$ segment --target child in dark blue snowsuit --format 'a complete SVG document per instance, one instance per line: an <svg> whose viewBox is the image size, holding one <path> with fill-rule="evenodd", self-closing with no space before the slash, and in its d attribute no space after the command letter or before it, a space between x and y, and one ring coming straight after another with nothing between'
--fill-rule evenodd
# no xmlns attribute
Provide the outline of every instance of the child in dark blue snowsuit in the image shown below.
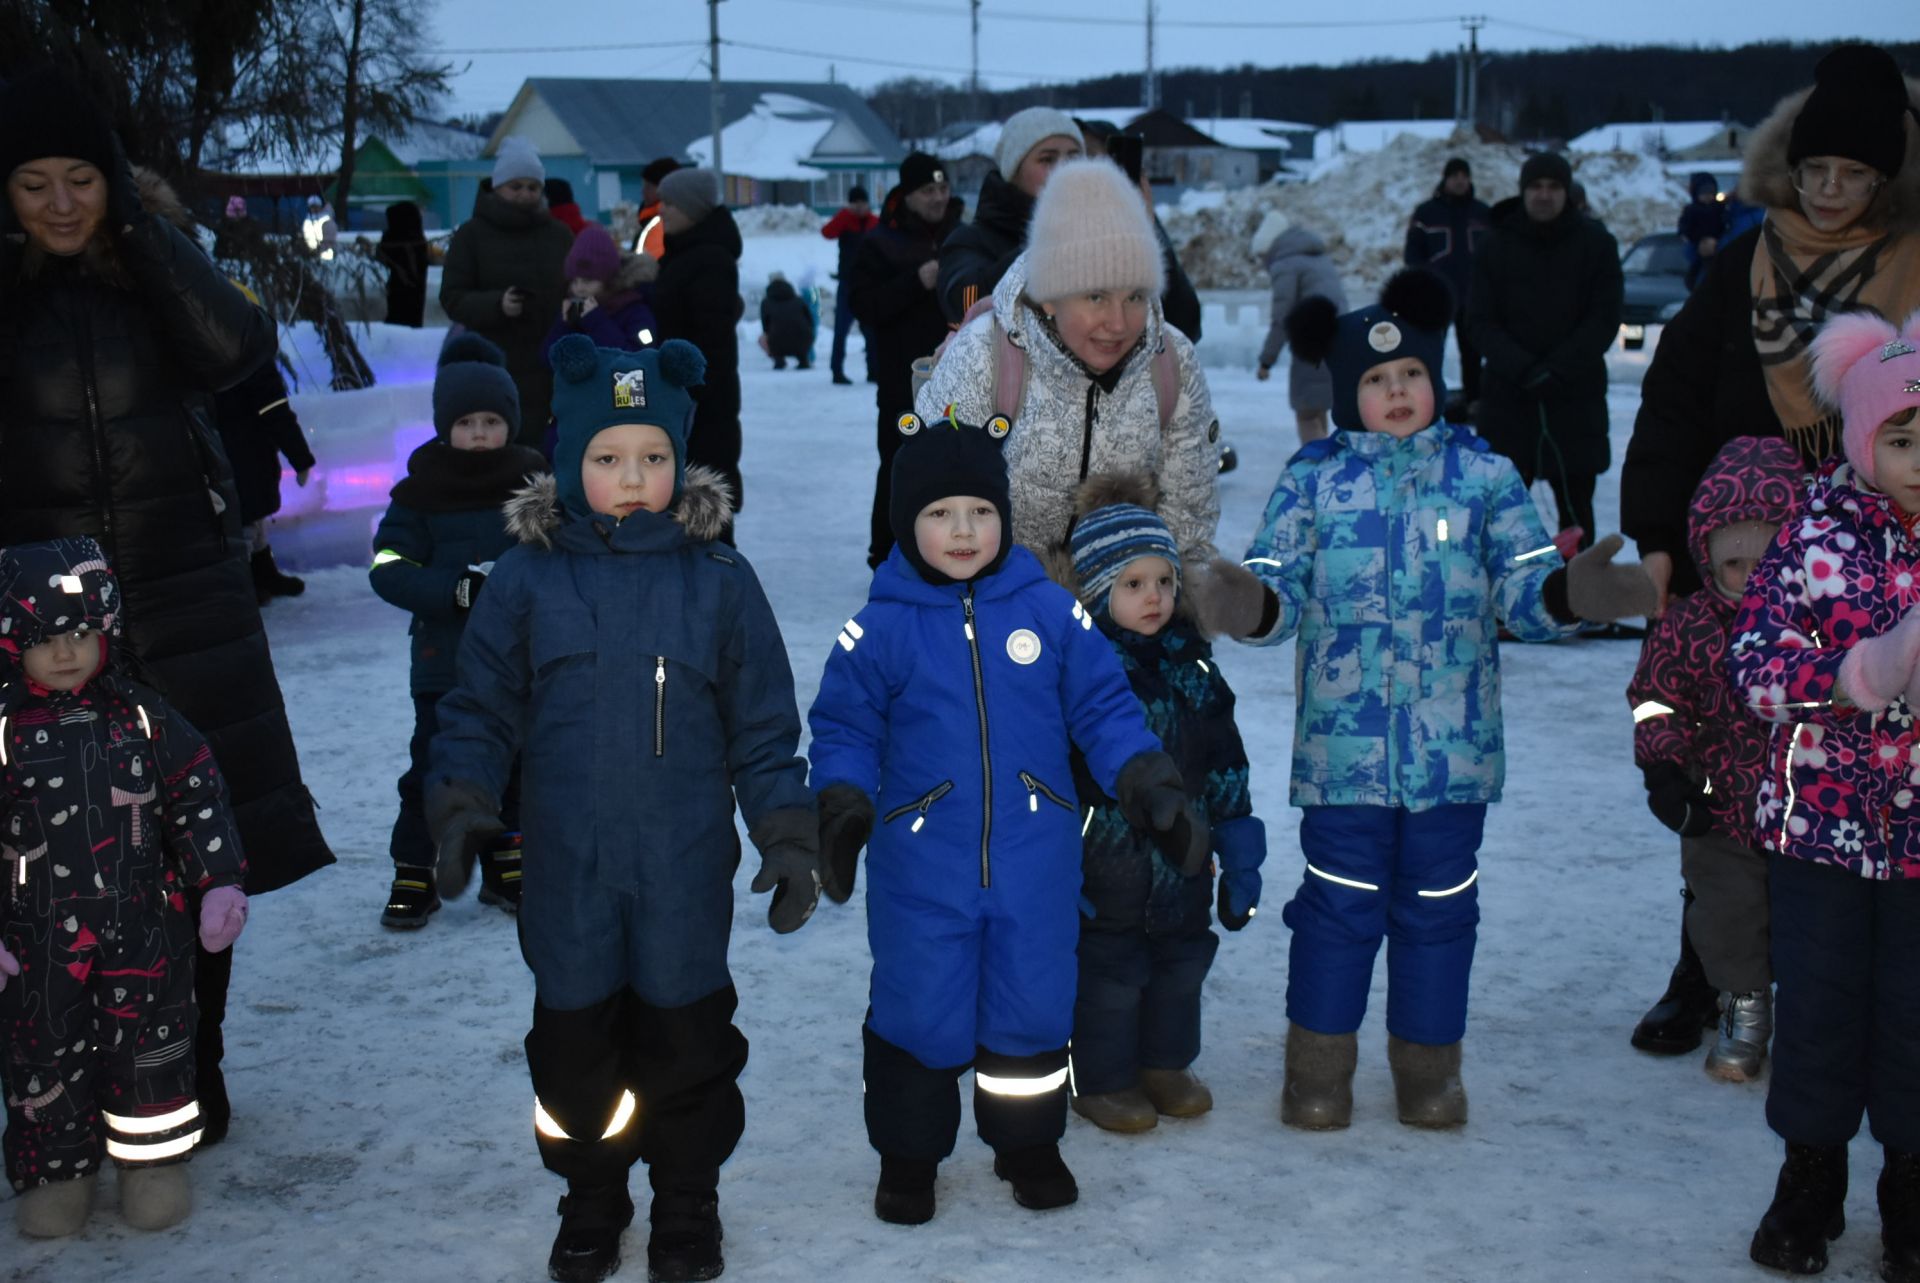
<svg viewBox="0 0 1920 1283"><path fill-rule="evenodd" d="M891 485L890 516L897 547L874 574L868 603L840 632L810 714L811 758L822 810L823 877L836 900L850 895L858 850L872 834L867 905L873 968L865 1028L865 1111L870 1141L882 1158L875 1210L884 1221L919 1224L933 1216L936 1167L953 1150L960 1116L958 1077L974 1068L976 1125L1019 1202L1030 1208L1060 1207L1077 1199L1077 1185L1058 1152L1065 1121L1080 883L1079 817L1071 800L1070 750L1078 745L1096 782L1117 796L1133 821L1165 830L1195 867L1206 858L1205 823L1187 806L1178 769L1149 731L1114 654L1083 607L1045 575L1032 553L1009 544L1012 521L1000 417L985 429L906 416Z"/></svg>
<svg viewBox="0 0 1920 1283"><path fill-rule="evenodd" d="M1209 925L1216 898L1209 869L1186 877L1093 781L1076 758L1076 787L1083 812L1083 893L1072 1059L1075 1112L1109 1131L1140 1132L1156 1126L1158 1114L1193 1118L1212 1108L1211 1092L1190 1068L1200 1050L1201 989L1220 941ZM1082 485L1071 541L1071 587L1113 645L1152 730L1180 767L1188 794L1202 801L1221 866L1218 913L1224 928L1242 930L1255 914L1266 847L1263 822L1251 814L1247 756L1234 720L1234 698L1206 641L1179 597L1181 560L1171 532L1155 511L1157 490L1147 477L1099 476Z"/></svg>
<svg viewBox="0 0 1920 1283"><path fill-rule="evenodd" d="M520 424L518 393L497 346L469 331L452 339L442 351L432 395L435 438L415 449L374 536L371 584L382 599L412 614L410 686L415 711L408 770L399 778L400 810L389 841L395 872L382 924L397 929L420 928L440 905L431 876L435 853L425 818L422 795L438 700L455 685L455 655L467 618L497 557L513 544L503 509L513 492L548 466L538 451L514 443ZM521 864L515 789L503 801L506 830L500 842L482 854L482 901L511 910L518 904Z"/></svg>
<svg viewBox="0 0 1920 1283"><path fill-rule="evenodd" d="M537 983L533 1027L526 1042L542 1161L569 1182L549 1268L555 1280L599 1280L618 1266L620 1233L634 1214L626 1183L634 1159L645 1160L654 1192L648 1269L653 1280L714 1279L723 1268L716 1182L745 1125L738 1080L748 1045L731 1020L738 1001L726 962L739 843L733 820L736 802L763 862L752 888L775 891L769 921L778 932L801 926L818 898L817 817L797 748L800 724L785 647L763 591L743 556L715 539L732 515L726 484L714 472L684 465L695 386L705 371L699 351L681 340L638 353L599 349L582 334L554 346L555 471L514 498L508 524L520 543L499 557L461 642L457 687L440 701L428 796L442 895L463 889L478 850L500 830L499 802L518 753L527 848L519 922L522 950Z"/></svg>

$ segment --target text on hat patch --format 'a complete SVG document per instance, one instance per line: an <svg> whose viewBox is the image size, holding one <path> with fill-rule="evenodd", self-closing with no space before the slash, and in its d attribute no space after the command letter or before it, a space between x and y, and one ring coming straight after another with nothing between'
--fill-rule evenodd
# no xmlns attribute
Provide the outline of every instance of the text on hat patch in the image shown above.
<svg viewBox="0 0 1920 1283"><path fill-rule="evenodd" d="M620 409L643 408L647 405L645 390L645 371L640 369L613 372L612 380L613 406Z"/></svg>

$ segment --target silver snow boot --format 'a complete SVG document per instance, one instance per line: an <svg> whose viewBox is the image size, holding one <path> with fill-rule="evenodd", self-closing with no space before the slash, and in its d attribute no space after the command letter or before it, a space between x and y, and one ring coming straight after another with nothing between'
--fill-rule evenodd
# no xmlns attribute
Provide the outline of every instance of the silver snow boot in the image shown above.
<svg viewBox="0 0 1920 1283"><path fill-rule="evenodd" d="M1718 1027L1718 1036L1705 1061L1705 1069L1709 1076L1726 1082L1748 1082L1758 1077L1766 1057L1768 1044L1773 1028L1772 997L1769 989L1751 993L1727 994Z"/></svg>

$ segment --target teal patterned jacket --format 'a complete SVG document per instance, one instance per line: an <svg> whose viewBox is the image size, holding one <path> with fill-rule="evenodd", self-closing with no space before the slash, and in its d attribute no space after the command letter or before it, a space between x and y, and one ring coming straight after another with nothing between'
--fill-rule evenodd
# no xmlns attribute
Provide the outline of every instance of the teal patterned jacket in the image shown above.
<svg viewBox="0 0 1920 1283"><path fill-rule="evenodd" d="M1407 438L1341 430L1298 451L1277 482L1245 562L1280 598L1276 628L1251 644L1274 644L1297 634L1295 739L1290 795L1293 805L1371 805L1423 810L1441 805L1497 801L1505 775L1496 621L1522 641L1550 641L1578 630L1551 617L1542 598L1546 577L1563 565L1513 464L1464 427L1440 422Z"/></svg>

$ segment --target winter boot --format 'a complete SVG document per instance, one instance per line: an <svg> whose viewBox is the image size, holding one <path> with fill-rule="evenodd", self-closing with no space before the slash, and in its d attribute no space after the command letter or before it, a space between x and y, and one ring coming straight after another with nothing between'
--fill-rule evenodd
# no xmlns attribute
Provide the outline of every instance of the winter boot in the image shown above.
<svg viewBox="0 0 1920 1283"><path fill-rule="evenodd" d="M1127 1134L1141 1133L1153 1129L1157 1124L1157 1113L1154 1103L1140 1087L1136 1086L1115 1092L1073 1096L1070 1103L1074 1112L1104 1130Z"/></svg>
<svg viewBox="0 0 1920 1283"><path fill-rule="evenodd" d="M1451 1128L1467 1122L1468 1102L1460 1079L1461 1043L1438 1046L1408 1042L1390 1035L1388 1041L1388 1059L1394 1082L1399 1117L1403 1124L1425 1128Z"/></svg>
<svg viewBox="0 0 1920 1283"><path fill-rule="evenodd" d="M1357 1034L1326 1035L1290 1023L1285 1050L1285 1074L1281 1106L1281 1121L1286 1125L1309 1130L1341 1129L1350 1126L1352 1113L1352 1080L1357 1062Z"/></svg>
<svg viewBox="0 0 1920 1283"><path fill-rule="evenodd" d="M624 1184L575 1187L570 1181L569 1192L559 1200L558 1211L562 1221L549 1256L549 1277L557 1283L596 1283L615 1272L620 1264L620 1236L633 1218L634 1208Z"/></svg>
<svg viewBox="0 0 1920 1283"><path fill-rule="evenodd" d="M1699 1047L1704 1029L1715 1026L1719 1016L1717 992L1707 980L1701 963L1686 933L1684 907L1680 957L1671 974L1669 984L1659 1001L1643 1016L1632 1034L1631 1043L1635 1048L1655 1054L1676 1055L1689 1052ZM1682 888L1683 905L1690 905L1694 898L1690 889Z"/></svg>
<svg viewBox="0 0 1920 1283"><path fill-rule="evenodd" d="M411 930L423 927L431 914L441 908L441 901L435 889L432 869L397 865L387 904L380 919L382 925L394 929Z"/></svg>
<svg viewBox="0 0 1920 1283"><path fill-rule="evenodd" d="M1046 1210L1067 1206L1077 1201L1078 1189L1075 1179L1061 1157L1058 1144L1046 1144L996 1154L993 1170L996 1176L1011 1183L1016 1202L1030 1210Z"/></svg>
<svg viewBox="0 0 1920 1283"><path fill-rule="evenodd" d="M648 1244L648 1277L651 1283L687 1283L718 1278L725 1270L722 1251L723 1231L717 1208L717 1191L713 1186L695 1187L670 1186L655 1189L650 1214L651 1232Z"/></svg>
<svg viewBox="0 0 1920 1283"><path fill-rule="evenodd" d="M1883 1255L1880 1267L1880 1277L1888 1283L1920 1283L1920 1154L1885 1148L1885 1165L1878 1181L1877 1194L1882 1226Z"/></svg>
<svg viewBox="0 0 1920 1283"><path fill-rule="evenodd" d="M91 1210L97 1184L97 1173L90 1173L82 1177L29 1188L17 1197L15 1217L17 1228L22 1235L34 1238L58 1238L71 1236L83 1229Z"/></svg>
<svg viewBox="0 0 1920 1283"><path fill-rule="evenodd" d="M1709 1076L1727 1082L1749 1082L1759 1077L1767 1052L1767 1047L1772 1031L1772 997L1769 989L1751 993L1727 995L1716 1041L1705 1060L1705 1070Z"/></svg>
<svg viewBox="0 0 1920 1283"><path fill-rule="evenodd" d="M1751 1239L1750 1258L1761 1266L1796 1274L1818 1274L1828 1264L1828 1242L1839 1237L1844 1230L1844 1202L1848 1186L1847 1146L1800 1145L1788 1142L1773 1201Z"/></svg>
<svg viewBox="0 0 1920 1283"><path fill-rule="evenodd" d="M231 1106L222 1069L217 1065L208 1065L203 1057L196 1066L196 1093L201 1114L201 1135L195 1146L195 1151L203 1151L224 1141L228 1134L231 1122Z"/></svg>
<svg viewBox="0 0 1920 1283"><path fill-rule="evenodd" d="M481 904L497 907L508 913L517 913L520 901L522 868L522 833L515 831L504 834L480 855L481 885L477 898Z"/></svg>
<svg viewBox="0 0 1920 1283"><path fill-rule="evenodd" d="M118 1174L120 1202L123 1217L130 1226L144 1230L164 1230L185 1220L192 1210L192 1190L187 1166L183 1161L159 1166L120 1167Z"/></svg>
<svg viewBox="0 0 1920 1283"><path fill-rule="evenodd" d="M262 605L274 596L299 596L305 591L305 580L281 572L275 562L270 548L263 548L251 554L250 565L257 597Z"/></svg>
<svg viewBox="0 0 1920 1283"><path fill-rule="evenodd" d="M1140 1074L1141 1086L1157 1112L1176 1118L1194 1118L1207 1113L1214 1105L1209 1087L1189 1068L1179 1070L1143 1069Z"/></svg>
<svg viewBox="0 0 1920 1283"><path fill-rule="evenodd" d="M935 1187L938 1165L935 1161L900 1158L882 1155L881 1170L874 1201L875 1215L884 1222L901 1225L920 1225L932 1220L936 1210Z"/></svg>

